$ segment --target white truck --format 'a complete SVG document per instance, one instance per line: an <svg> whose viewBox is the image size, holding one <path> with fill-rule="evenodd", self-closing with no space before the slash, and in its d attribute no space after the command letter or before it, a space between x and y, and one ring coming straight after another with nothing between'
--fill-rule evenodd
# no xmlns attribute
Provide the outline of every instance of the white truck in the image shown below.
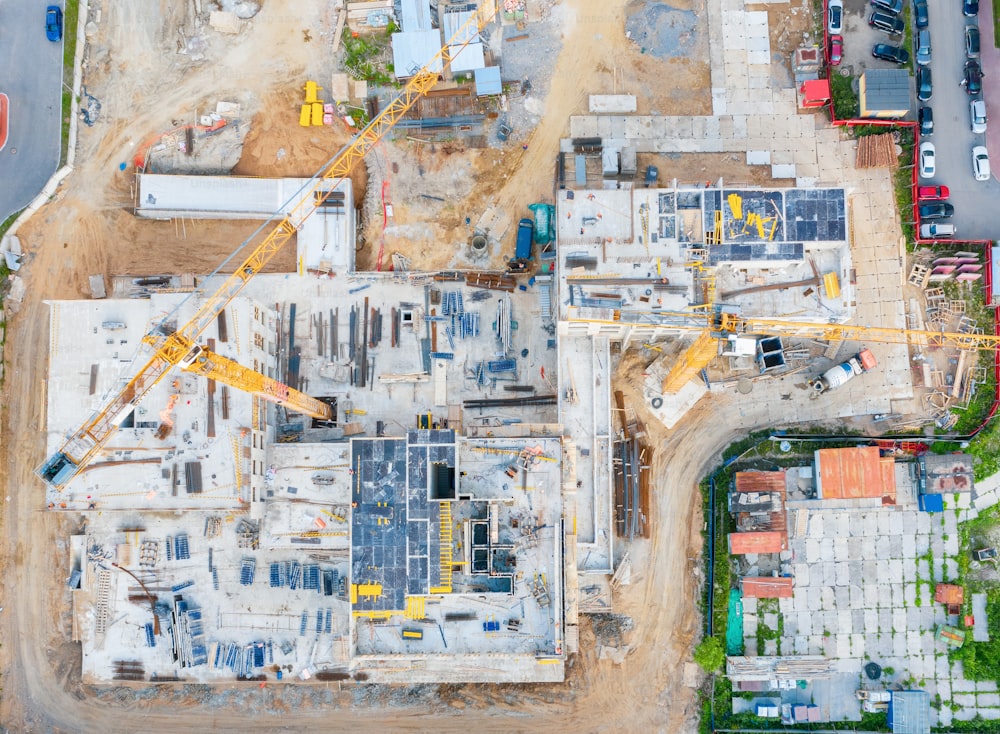
<svg viewBox="0 0 1000 734"><path fill-rule="evenodd" d="M834 366L812 381L809 384L818 395L841 386L854 378L874 368L877 364L875 357L870 350L865 349L846 361Z"/></svg>

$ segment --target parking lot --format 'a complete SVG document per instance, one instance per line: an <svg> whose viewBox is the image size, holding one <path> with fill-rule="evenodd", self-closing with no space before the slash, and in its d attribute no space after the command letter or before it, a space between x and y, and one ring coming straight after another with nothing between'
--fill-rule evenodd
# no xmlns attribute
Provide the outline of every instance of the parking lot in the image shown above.
<svg viewBox="0 0 1000 734"><path fill-rule="evenodd" d="M932 96L926 104L933 109L935 132L923 139L935 144L936 172L934 177L920 180L921 185L947 185L951 192L950 202L955 206L955 215L950 221L956 225L958 238L965 240L992 239L997 238L996 217L992 209L1000 194L1000 182L995 178L1000 162L1000 150L991 150L993 178L985 182L976 181L973 176L971 151L974 146L987 144L986 134L974 134L971 129L970 102L974 97L967 94L962 84L965 59L965 26L978 20L963 15L961 0L927 0L932 51L930 64L933 86ZM858 78L867 68L899 68L893 63L872 58L872 47L879 42L902 46L904 38L873 30L867 23L873 6L866 0L844 0L843 61L836 73L846 73ZM988 108L997 109L997 101L990 96L1000 96L1000 79L996 79L995 55L990 53L993 41L991 32L992 14L991 4L987 0L980 3L978 21L982 32L981 45L986 51L980 60L984 69L983 86ZM908 1L903 15L909 15L911 34L915 34L912 2ZM917 102L915 89L912 98L913 107L905 119L915 121ZM912 58L907 67L912 71L916 68L912 43L907 48ZM1000 124L1000 119L995 116L991 125Z"/></svg>
<svg viewBox="0 0 1000 734"><path fill-rule="evenodd" d="M995 205L1000 195L1000 182L996 180L997 167L1000 163L1000 151L990 151L993 176L988 182L978 182L973 178L971 149L975 146L986 145L986 135L971 133L970 97L962 84L965 59L964 27L977 19L963 16L961 1L928 0L933 52L931 66L933 77L933 94L929 104L934 111L935 132L928 138L936 147L936 176L920 183L948 185L956 212L951 221L957 226L957 237L964 240L993 239L997 237ZM986 69L983 81L985 96L998 93L994 69ZM989 1L980 2L980 28L988 27L991 22L991 10ZM988 41L985 32L981 41L984 47ZM994 119L989 125L1000 124L1000 119Z"/></svg>

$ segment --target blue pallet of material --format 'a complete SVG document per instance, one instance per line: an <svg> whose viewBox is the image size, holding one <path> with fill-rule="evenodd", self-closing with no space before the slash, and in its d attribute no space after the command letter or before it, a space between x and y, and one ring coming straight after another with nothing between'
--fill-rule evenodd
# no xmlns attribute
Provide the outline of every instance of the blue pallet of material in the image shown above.
<svg viewBox="0 0 1000 734"><path fill-rule="evenodd" d="M292 563L289 576L289 586L291 590L295 590L299 588L301 577L301 564L297 561Z"/></svg>
<svg viewBox="0 0 1000 734"><path fill-rule="evenodd" d="M489 361L487 364L487 369L491 374L510 372L514 372L516 369L516 359L501 359L503 360Z"/></svg>
<svg viewBox="0 0 1000 734"><path fill-rule="evenodd" d="M255 567L256 563L255 559L249 558L244 558L242 561L240 577L240 584L246 586L252 585L255 577Z"/></svg>
<svg viewBox="0 0 1000 734"><path fill-rule="evenodd" d="M152 622L145 624L145 630L147 641L147 645L152 648L156 646L154 631L154 626Z"/></svg>
<svg viewBox="0 0 1000 734"><path fill-rule="evenodd" d="M483 628L485 632L494 632L499 631L500 627L499 621L487 621L483 623Z"/></svg>
<svg viewBox="0 0 1000 734"><path fill-rule="evenodd" d="M323 594L326 596L332 596L334 593L334 571L327 570L323 572Z"/></svg>
<svg viewBox="0 0 1000 734"><path fill-rule="evenodd" d="M220 667L222 660L222 656L223 646L220 644L216 646L215 655L212 666L213 668L217 669Z"/></svg>
<svg viewBox="0 0 1000 734"><path fill-rule="evenodd" d="M260 668L264 666L265 652L264 642L255 642L253 648L253 666L256 668Z"/></svg>
<svg viewBox="0 0 1000 734"><path fill-rule="evenodd" d="M332 609L327 608L325 618L324 631L329 635L332 631Z"/></svg>
<svg viewBox="0 0 1000 734"><path fill-rule="evenodd" d="M273 640L268 640L267 644L267 648L268 660L269 664L274 664L273 647Z"/></svg>
<svg viewBox="0 0 1000 734"><path fill-rule="evenodd" d="M308 611L303 611L301 619L300 628L300 637L305 635L308 622Z"/></svg>
<svg viewBox="0 0 1000 734"><path fill-rule="evenodd" d="M450 360L454 360L454 353L450 352L430 352L430 359Z"/></svg>
<svg viewBox="0 0 1000 734"><path fill-rule="evenodd" d="M166 543L166 556L168 562L172 561L173 557L173 540L171 536L167 536Z"/></svg>
<svg viewBox="0 0 1000 734"><path fill-rule="evenodd" d="M323 629L323 625L324 617L323 610L317 610L316 617L316 630L315 630L317 634L321 633Z"/></svg>
<svg viewBox="0 0 1000 734"><path fill-rule="evenodd" d="M190 553L189 549L188 538L186 534L181 534L174 537L174 555L177 560L186 560L190 559Z"/></svg>
<svg viewBox="0 0 1000 734"><path fill-rule="evenodd" d="M213 582L213 586L214 590L219 590L218 570L217 567L212 569Z"/></svg>
<svg viewBox="0 0 1000 734"><path fill-rule="evenodd" d="M194 580L187 580L187 581L177 584L171 587L171 592L177 592L194 585Z"/></svg>
<svg viewBox="0 0 1000 734"><path fill-rule="evenodd" d="M277 588L281 586L280 569L280 562L271 562L269 570L269 579L270 587Z"/></svg>

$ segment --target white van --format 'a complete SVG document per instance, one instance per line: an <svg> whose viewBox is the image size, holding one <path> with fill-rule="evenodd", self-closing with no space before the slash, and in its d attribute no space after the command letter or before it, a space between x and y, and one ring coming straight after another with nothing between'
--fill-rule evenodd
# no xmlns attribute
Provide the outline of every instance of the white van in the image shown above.
<svg viewBox="0 0 1000 734"><path fill-rule="evenodd" d="M948 238L953 237L956 233L956 229L955 225L948 223L928 223L921 225L920 230L921 238L929 239L942 238Z"/></svg>

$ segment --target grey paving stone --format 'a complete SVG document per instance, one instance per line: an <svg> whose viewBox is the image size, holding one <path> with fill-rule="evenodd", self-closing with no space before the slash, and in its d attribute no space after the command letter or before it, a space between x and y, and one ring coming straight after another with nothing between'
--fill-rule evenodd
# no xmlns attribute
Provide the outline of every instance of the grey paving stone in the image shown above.
<svg viewBox="0 0 1000 734"><path fill-rule="evenodd" d="M806 554L806 562L809 564L814 564L822 561L821 545L819 540L812 538L806 540L805 548Z"/></svg>
<svg viewBox="0 0 1000 734"><path fill-rule="evenodd" d="M875 609L865 609L863 612L863 624L862 629L869 635L877 634L879 630L878 613Z"/></svg>
<svg viewBox="0 0 1000 734"><path fill-rule="evenodd" d="M824 562L830 563L835 561L835 557L834 544L828 543L824 543L820 548L820 559Z"/></svg>
<svg viewBox="0 0 1000 734"><path fill-rule="evenodd" d="M952 691L952 683L950 679L937 679L935 684L937 691L941 696L944 701L948 701L951 699Z"/></svg>
<svg viewBox="0 0 1000 734"><path fill-rule="evenodd" d="M881 559L888 558L891 554L890 538L885 535L878 535L876 538L876 545L875 556Z"/></svg>
<svg viewBox="0 0 1000 734"><path fill-rule="evenodd" d="M890 534L895 537L900 537L904 532L904 520L902 512L889 512L890 524Z"/></svg>
<svg viewBox="0 0 1000 734"><path fill-rule="evenodd" d="M849 585L851 580L849 567L846 563L836 564L836 586L845 587Z"/></svg>
<svg viewBox="0 0 1000 734"><path fill-rule="evenodd" d="M902 557L902 537L898 535L892 535L889 539L889 556L894 559L898 559Z"/></svg>
<svg viewBox="0 0 1000 734"><path fill-rule="evenodd" d="M798 635L803 636L810 636L813 632L813 615L808 612L797 614Z"/></svg>
<svg viewBox="0 0 1000 734"><path fill-rule="evenodd" d="M893 608L904 608L903 587L903 583L893 583L890 585L892 604Z"/></svg>
<svg viewBox="0 0 1000 734"><path fill-rule="evenodd" d="M905 633L894 633L892 638L893 642L892 646L893 656L899 658L907 658L907 643ZM897 671L901 668L897 667Z"/></svg>
<svg viewBox="0 0 1000 734"><path fill-rule="evenodd" d="M836 583L838 564L831 562L822 564L824 582L823 580L823 585L830 586L834 586Z"/></svg>
<svg viewBox="0 0 1000 734"><path fill-rule="evenodd" d="M988 692L997 692L998 688L995 681L976 681L976 690L981 693Z"/></svg>
<svg viewBox="0 0 1000 734"><path fill-rule="evenodd" d="M839 537L834 540L833 546L834 554L834 561L841 563L848 561L848 537Z"/></svg>
<svg viewBox="0 0 1000 734"><path fill-rule="evenodd" d="M852 584L859 584L862 577L862 571L863 565L861 561L851 561L847 564L848 566Z"/></svg>
<svg viewBox="0 0 1000 734"><path fill-rule="evenodd" d="M928 562L924 559L917 560L917 576L919 579L928 580L930 579L930 570ZM926 548L922 553L926 553Z"/></svg>
<svg viewBox="0 0 1000 734"><path fill-rule="evenodd" d="M862 587L857 585L852 585L849 587L849 601L851 609L864 609L864 596Z"/></svg>
<svg viewBox="0 0 1000 734"><path fill-rule="evenodd" d="M808 654L813 655L819 655L824 653L824 638L820 635L813 635L808 638Z"/></svg>
<svg viewBox="0 0 1000 734"><path fill-rule="evenodd" d="M893 619L892 610L887 607L883 607L878 610L878 623L880 632L886 633L890 632L893 624Z"/></svg>
<svg viewBox="0 0 1000 734"><path fill-rule="evenodd" d="M953 697L953 702L959 706L966 708L974 708L976 704L976 697L974 694L962 693L956 693ZM962 718L960 715L961 712L955 712L959 714L958 718Z"/></svg>
<svg viewBox="0 0 1000 734"><path fill-rule="evenodd" d="M773 640L769 639L764 641L763 651L765 656L772 656L777 655L777 640Z"/></svg>
<svg viewBox="0 0 1000 734"><path fill-rule="evenodd" d="M946 555L953 556L957 555L959 551L959 538L957 534L953 533L944 541L944 551Z"/></svg>
<svg viewBox="0 0 1000 734"><path fill-rule="evenodd" d="M879 592L879 588L876 584L866 583L863 588L864 607L873 609L878 606Z"/></svg>
<svg viewBox="0 0 1000 734"><path fill-rule="evenodd" d="M811 567L805 563L795 563L792 570L795 580L795 588L806 587L810 585Z"/></svg>
<svg viewBox="0 0 1000 734"><path fill-rule="evenodd" d="M915 558L916 554L916 536L911 533L902 535L902 558L909 559Z"/></svg>
<svg viewBox="0 0 1000 734"><path fill-rule="evenodd" d="M855 633L850 636L851 653L854 658L862 658L866 653L866 639L865 635Z"/></svg>
<svg viewBox="0 0 1000 734"><path fill-rule="evenodd" d="M918 536L922 534L926 535L930 532L931 520L930 513L918 512L916 519L916 531Z"/></svg>
<svg viewBox="0 0 1000 734"><path fill-rule="evenodd" d="M820 610L822 605L822 597L821 588L813 586L807 589L807 610L810 612L815 612Z"/></svg>
<svg viewBox="0 0 1000 734"><path fill-rule="evenodd" d="M859 561L863 560L863 542L861 538L852 537L852 538L847 539L847 552L849 561Z"/></svg>
<svg viewBox="0 0 1000 734"><path fill-rule="evenodd" d="M835 606L835 600L834 587L830 586L825 586L820 589L821 595L821 608L824 610L832 610Z"/></svg>
<svg viewBox="0 0 1000 734"><path fill-rule="evenodd" d="M793 610L796 612L808 611L808 599L806 590L804 588L800 593L796 593L793 599Z"/></svg>
<svg viewBox="0 0 1000 734"><path fill-rule="evenodd" d="M941 726L949 726L952 722L954 718L952 710L948 706L943 706L939 711L931 710L932 718L936 714L938 718L938 724Z"/></svg>
<svg viewBox="0 0 1000 734"><path fill-rule="evenodd" d="M861 547L862 561L874 561L876 558L876 547L877 545L875 536L863 537Z"/></svg>
<svg viewBox="0 0 1000 734"><path fill-rule="evenodd" d="M901 607L892 608L891 629L893 634L905 632L907 625L906 610Z"/></svg>
<svg viewBox="0 0 1000 734"><path fill-rule="evenodd" d="M851 612L849 609L842 609L837 611L837 632L840 634L849 634L853 632L853 620Z"/></svg>
<svg viewBox="0 0 1000 734"><path fill-rule="evenodd" d="M862 633L866 632L865 627L865 610L859 608L859 609L851 609L852 629L854 633Z"/></svg>
<svg viewBox="0 0 1000 734"><path fill-rule="evenodd" d="M980 706L977 711L983 719L992 720L1000 719L1000 708L988 708Z"/></svg>
<svg viewBox="0 0 1000 734"><path fill-rule="evenodd" d="M914 583L904 583L904 604L908 607L914 606L917 598L917 585Z"/></svg>
<svg viewBox="0 0 1000 734"><path fill-rule="evenodd" d="M901 559L902 574L901 575L903 580L912 582L917 580L917 564L915 559Z"/></svg>
<svg viewBox="0 0 1000 734"><path fill-rule="evenodd" d="M851 656L851 636L848 634L839 634L835 636L836 643L835 646L835 655L839 658L847 658Z"/></svg>
<svg viewBox="0 0 1000 734"><path fill-rule="evenodd" d="M876 562L876 581L879 583L889 583L890 581L889 564L890 562L888 558L883 557Z"/></svg>
<svg viewBox="0 0 1000 734"><path fill-rule="evenodd" d="M808 638L800 635L794 638L793 643L793 651L795 655L809 655L809 649Z"/></svg>
<svg viewBox="0 0 1000 734"><path fill-rule="evenodd" d="M1000 694L994 693L978 693L977 698L977 705L980 707L989 707L993 708L1000 707Z"/></svg>
<svg viewBox="0 0 1000 734"><path fill-rule="evenodd" d="M886 580L896 583L902 580L902 559L895 557L888 560L888 577Z"/></svg>
<svg viewBox="0 0 1000 734"><path fill-rule="evenodd" d="M835 608L839 610L849 609L850 605L850 586L837 586L835 589Z"/></svg>
<svg viewBox="0 0 1000 734"><path fill-rule="evenodd" d="M954 580L958 578L958 564L956 560L952 558L945 559L945 571L944 571L946 579L950 580Z"/></svg>
<svg viewBox="0 0 1000 734"><path fill-rule="evenodd" d="M758 603L758 599L754 597L745 597L743 600L743 605L744 615L755 614L757 610Z"/></svg>
<svg viewBox="0 0 1000 734"><path fill-rule="evenodd" d="M778 614L771 612L763 614L763 624L773 630L776 630L778 626Z"/></svg>

